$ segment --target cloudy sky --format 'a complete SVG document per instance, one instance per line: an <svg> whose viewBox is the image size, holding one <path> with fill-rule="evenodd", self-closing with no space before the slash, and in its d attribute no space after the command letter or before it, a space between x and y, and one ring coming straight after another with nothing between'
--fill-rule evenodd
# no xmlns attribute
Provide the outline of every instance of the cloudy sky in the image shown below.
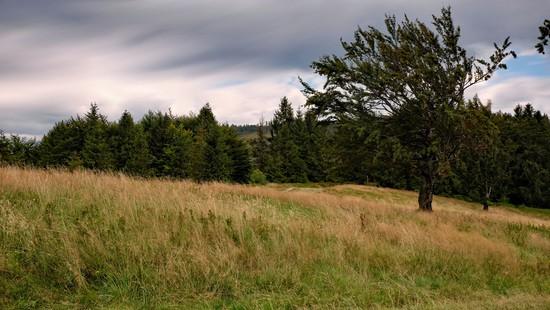
<svg viewBox="0 0 550 310"><path fill-rule="evenodd" d="M536 42L538 27L550 13L550 0L463 0L459 1L423 0L340 0L336 1L310 0L173 0L46 0L0 0L0 128L6 132L35 136L43 135L55 122L86 111L91 102L97 102L101 110L113 120L126 108L138 118L148 110L168 110L181 114L196 110L209 101L220 121L232 123L256 123L260 117L270 118L281 96L288 96L297 107L304 102L297 79L298 75L316 84L321 81L309 70L309 64L320 56L340 52L339 38L349 38L358 25L380 27L387 12L401 18L404 14L427 21L445 5L452 5L456 23L462 26L463 43L474 55L486 55L494 41L500 42L507 36L511 36L512 47L520 54L519 58L508 62L509 68L475 90L483 100L491 99L496 110L510 111L516 104L529 102L546 113L550 113L550 56L537 55L532 47Z"/></svg>

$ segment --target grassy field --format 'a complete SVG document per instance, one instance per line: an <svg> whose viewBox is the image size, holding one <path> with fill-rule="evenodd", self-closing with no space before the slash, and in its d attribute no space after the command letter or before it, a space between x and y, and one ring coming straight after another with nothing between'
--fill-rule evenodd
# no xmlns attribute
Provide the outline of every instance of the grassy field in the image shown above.
<svg viewBox="0 0 550 310"><path fill-rule="evenodd" d="M100 175L87 172L61 172L0 168L0 308L186 308L261 308L265 309L296 308L529 309L550 309L550 216L546 213L500 206L483 213L480 206L448 198L436 197L432 215L416 211L416 193L356 185L341 185L329 187L277 186L248 186L134 179L117 175Z"/></svg>

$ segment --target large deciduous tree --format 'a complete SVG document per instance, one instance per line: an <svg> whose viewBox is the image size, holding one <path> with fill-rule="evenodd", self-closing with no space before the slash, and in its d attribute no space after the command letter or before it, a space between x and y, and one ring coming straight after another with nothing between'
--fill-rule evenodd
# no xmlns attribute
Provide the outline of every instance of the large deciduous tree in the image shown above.
<svg viewBox="0 0 550 310"><path fill-rule="evenodd" d="M308 104L321 115L339 122L352 122L373 114L384 128L384 134L398 138L402 145L413 154L413 162L421 182L418 201L420 210L431 211L434 185L438 177L448 171L449 163L457 154L464 136L464 122L465 116L464 91L476 84L489 79L496 70L506 68L503 60L514 52L508 50L510 43L508 38L500 45L494 44L495 50L488 60L479 59L469 55L464 48L459 45L460 29L453 24L450 8L443 8L440 16L433 16L433 30L425 23L405 17L399 24L394 16L387 16L385 20L386 33L370 26L367 30L359 28L351 42L342 42L345 54L341 57L335 55L323 57L311 65L314 71L327 79L322 91L318 91L303 81L304 92L308 98Z"/></svg>

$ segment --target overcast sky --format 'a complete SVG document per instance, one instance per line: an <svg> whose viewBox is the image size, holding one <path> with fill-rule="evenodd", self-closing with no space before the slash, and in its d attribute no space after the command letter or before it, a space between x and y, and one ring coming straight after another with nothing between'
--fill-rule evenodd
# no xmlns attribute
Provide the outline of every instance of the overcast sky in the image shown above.
<svg viewBox="0 0 550 310"><path fill-rule="evenodd" d="M9 133L41 136L56 122L87 110L90 102L96 102L104 113L113 121L127 108L138 119L148 110L166 110L170 108L176 114L187 114L210 102L219 121L233 123L256 123L261 116L269 119L282 96L288 96L296 107L304 102L297 79L298 75L316 84L321 81L310 71L309 64L323 55L341 52L339 38L349 38L358 25L381 27L385 14L406 15L428 22L433 14L438 14L443 5L452 5L455 23L462 26L462 43L475 55L485 55L493 44L511 36L512 48L521 54L518 59L508 61L509 68L475 90L483 100L491 99L495 110L510 111L516 104L530 102L537 108L550 114L550 55L542 56L534 52L538 28L545 18L550 18L550 0L463 0L459 1L361 0L316 1L312 0L187 0L183 1L151 0L100 0L92 1L64 0L0 0L0 128Z"/></svg>

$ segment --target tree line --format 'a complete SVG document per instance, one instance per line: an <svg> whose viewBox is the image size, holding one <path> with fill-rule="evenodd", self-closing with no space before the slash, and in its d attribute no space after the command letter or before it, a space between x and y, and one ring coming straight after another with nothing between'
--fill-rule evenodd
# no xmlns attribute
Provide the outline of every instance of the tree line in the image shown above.
<svg viewBox="0 0 550 310"><path fill-rule="evenodd" d="M387 133L383 117L372 116L368 119L361 119L351 122L331 122L321 121L312 110L294 112L287 98L283 98L271 122L258 124L257 137L251 141L254 167L262 171L269 182L317 182L369 184L400 189L417 190L422 182L422 177L418 174L413 152L402 145L398 138ZM476 97L464 103L461 109L466 121L464 125L462 143L454 158L442 169L440 179L434 185L434 193L480 202L487 208L491 202L504 202L541 208L550 208L550 128L549 116L536 110L529 104L516 107L513 113L491 112L491 101L484 104Z"/></svg>
<svg viewBox="0 0 550 310"><path fill-rule="evenodd" d="M250 148L228 125L219 125L209 105L205 105L197 115L176 116L171 113L147 112L139 122L135 122L131 114L125 111L117 122L109 122L106 117L100 113L97 104L92 104L89 111L83 116L77 116L57 123L39 142L14 136L8 137L0 133L0 161L10 164L29 165L40 167L63 167L71 169L83 168L106 171L119 171L132 175L147 177L161 177L188 178L199 181L227 181L243 183L248 182L251 169Z"/></svg>

